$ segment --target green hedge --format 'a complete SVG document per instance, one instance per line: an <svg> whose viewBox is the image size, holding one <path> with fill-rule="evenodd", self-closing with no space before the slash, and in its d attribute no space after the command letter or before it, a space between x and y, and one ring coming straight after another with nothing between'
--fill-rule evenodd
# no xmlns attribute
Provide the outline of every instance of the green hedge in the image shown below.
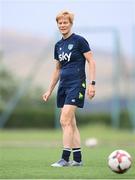
<svg viewBox="0 0 135 180"><path fill-rule="evenodd" d="M54 128L55 126L55 121L54 123L55 115L55 111L54 106L48 106L44 105L46 106L36 107L31 107L27 108L25 107L17 108L12 115L6 125L5 128ZM95 113L84 114L80 114L78 111L77 116L77 124L80 126L88 124L102 124L111 125L111 117L109 113L99 113L93 114ZM121 113L120 123L120 127L123 128L131 128L131 124L128 117L128 113L125 111Z"/></svg>
<svg viewBox="0 0 135 180"><path fill-rule="evenodd" d="M89 124L89 123L93 124L102 123L108 125L112 124L111 123L111 116L109 114L105 113L96 113L82 114L78 113L77 116L77 121L79 125Z"/></svg>
<svg viewBox="0 0 135 180"><path fill-rule="evenodd" d="M32 108L26 109L27 108L19 109L15 110L7 123L5 127L16 128L50 128L54 127L54 113L50 113L54 110L47 109L42 107L38 108L40 107L36 108Z"/></svg>
<svg viewBox="0 0 135 180"><path fill-rule="evenodd" d="M132 124L130 120L129 113L126 111L122 111L120 115L120 127L123 128L128 129L132 129Z"/></svg>
<svg viewBox="0 0 135 180"><path fill-rule="evenodd" d="M111 116L109 113L97 113L93 114L88 114L82 115L82 114L77 116L78 118L78 124L82 125L91 123L92 124L103 124L111 126L112 125L112 121ZM129 118L128 113L127 111L122 111L120 115L119 128L128 129L132 129L132 124Z"/></svg>

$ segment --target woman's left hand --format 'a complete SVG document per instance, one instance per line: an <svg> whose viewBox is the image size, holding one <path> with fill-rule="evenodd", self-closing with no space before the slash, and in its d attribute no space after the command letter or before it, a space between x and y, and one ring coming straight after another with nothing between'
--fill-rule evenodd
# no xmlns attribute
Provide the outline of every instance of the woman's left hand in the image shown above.
<svg viewBox="0 0 135 180"><path fill-rule="evenodd" d="M92 99L95 95L95 85L90 84L87 91L88 98Z"/></svg>

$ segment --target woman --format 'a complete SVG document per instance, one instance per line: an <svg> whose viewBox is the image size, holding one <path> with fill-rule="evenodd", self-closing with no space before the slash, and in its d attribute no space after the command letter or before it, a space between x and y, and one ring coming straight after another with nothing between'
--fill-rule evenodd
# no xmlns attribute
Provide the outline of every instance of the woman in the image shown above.
<svg viewBox="0 0 135 180"><path fill-rule="evenodd" d="M89 67L89 78L90 82L88 85L87 95L91 100L95 95L95 61L93 60L93 56L88 43L83 37L75 34L71 32L71 30L73 23L74 15L70 12L66 11L62 11L56 16L56 20L57 24L59 30L62 35L62 39L56 43L54 53L54 58L56 61L56 65L51 81L48 91L43 94L43 101L47 101L51 95L53 90L59 80L59 85L57 95L57 104L58 108L61 108L60 122L63 132L63 150L61 158L58 162L52 164L51 166L55 167L74 166L83 166L82 160L81 149L80 134L76 124L76 119L75 114L77 107L83 108L84 102L85 92L86 86L85 65L86 59ZM69 163L69 158L72 150L73 154L73 161Z"/></svg>

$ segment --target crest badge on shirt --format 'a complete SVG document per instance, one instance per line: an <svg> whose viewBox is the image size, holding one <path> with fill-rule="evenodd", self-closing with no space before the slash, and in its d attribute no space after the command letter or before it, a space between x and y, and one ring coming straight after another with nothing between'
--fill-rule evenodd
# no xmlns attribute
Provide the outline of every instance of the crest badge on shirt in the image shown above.
<svg viewBox="0 0 135 180"><path fill-rule="evenodd" d="M69 44L68 47L69 50L72 50L73 46L73 44Z"/></svg>

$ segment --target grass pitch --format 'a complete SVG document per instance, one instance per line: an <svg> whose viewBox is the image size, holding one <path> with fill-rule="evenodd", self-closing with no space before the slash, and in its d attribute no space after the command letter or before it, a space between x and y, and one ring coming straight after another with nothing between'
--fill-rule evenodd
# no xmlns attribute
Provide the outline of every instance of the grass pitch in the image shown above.
<svg viewBox="0 0 135 180"><path fill-rule="evenodd" d="M131 132L126 131L114 130L104 126L89 126L80 129L82 140L83 157L84 165L83 167L70 167L58 168L50 167L50 164L56 161L60 158L62 146L61 141L61 131L57 130L1 130L0 133L0 179L135 179L135 165L134 161L135 155L135 135ZM117 149L122 149L128 151L131 155L133 159L132 165L131 169L124 174L117 174L113 172L108 168L107 163L107 158L110 153ZM91 148L85 147L84 143L86 139L91 137L94 137L98 139L98 146Z"/></svg>

